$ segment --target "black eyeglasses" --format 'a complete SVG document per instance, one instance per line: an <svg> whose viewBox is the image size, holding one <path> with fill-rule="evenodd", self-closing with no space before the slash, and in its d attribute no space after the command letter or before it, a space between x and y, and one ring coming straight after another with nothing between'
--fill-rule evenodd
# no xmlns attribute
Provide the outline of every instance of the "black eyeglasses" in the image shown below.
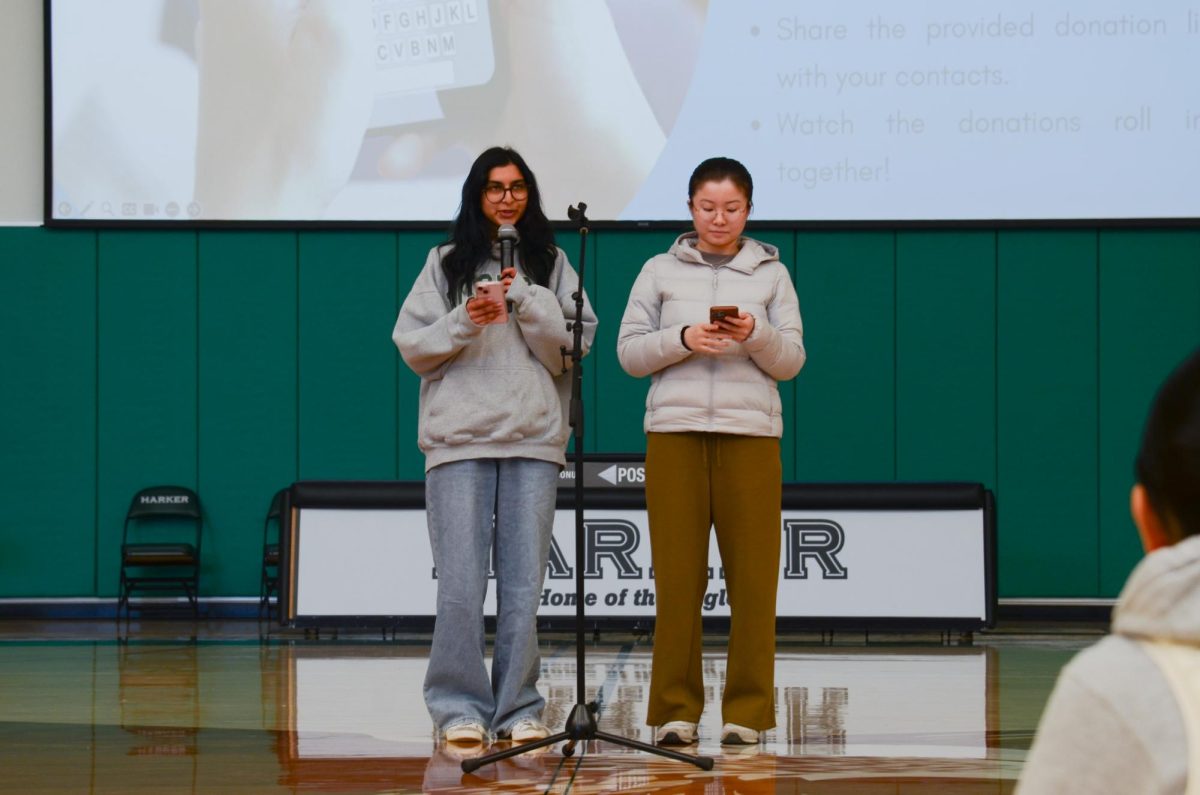
<svg viewBox="0 0 1200 795"><path fill-rule="evenodd" d="M514 201L520 201L525 200L528 196L529 189L527 183L523 182L516 182L507 187L498 183L488 183L484 189L484 195L487 200L492 203L499 203L503 201L506 194L511 194Z"/></svg>

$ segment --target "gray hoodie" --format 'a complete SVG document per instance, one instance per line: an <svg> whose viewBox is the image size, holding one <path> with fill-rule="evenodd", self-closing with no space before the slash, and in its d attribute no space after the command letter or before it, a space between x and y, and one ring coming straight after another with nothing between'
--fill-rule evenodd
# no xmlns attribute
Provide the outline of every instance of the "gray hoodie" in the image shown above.
<svg viewBox="0 0 1200 795"><path fill-rule="evenodd" d="M433 249L402 306L392 337L407 365L421 377L418 444L426 457L426 470L451 461L481 458L523 457L565 464L565 448L570 432L567 413L570 393L569 362L560 349L571 349L573 341L569 325L575 314L573 294L579 279L560 248L547 288L527 282L517 261L518 274L506 295L512 306L507 324L476 325L467 314L464 301L450 307L441 259L450 249L448 245ZM584 353L590 348L597 320L585 296L583 323ZM498 279L500 265L498 257L482 267L478 275Z"/></svg>
<svg viewBox="0 0 1200 795"><path fill-rule="evenodd" d="M644 428L647 432L714 432L779 438L782 434L782 411L777 382L794 378L806 360L797 294L775 247L746 237L734 259L723 265L709 265L695 247L697 236L694 232L681 235L667 252L647 261L633 286L619 332L618 357L623 368L633 377L654 376L647 395ZM708 322L708 309L715 305L736 305L741 312L755 315L755 328L744 343L733 343L720 355L696 354L684 347L681 336L686 325Z"/></svg>
<svg viewBox="0 0 1200 795"><path fill-rule="evenodd" d="M1020 795L1075 793L1130 795L1185 792L1188 774L1186 737L1182 716L1166 680L1136 639L1163 640L1194 648L1200 655L1200 537L1194 536L1146 556L1130 575L1114 610L1112 635L1076 656L1063 670L1044 713L1017 789Z"/></svg>

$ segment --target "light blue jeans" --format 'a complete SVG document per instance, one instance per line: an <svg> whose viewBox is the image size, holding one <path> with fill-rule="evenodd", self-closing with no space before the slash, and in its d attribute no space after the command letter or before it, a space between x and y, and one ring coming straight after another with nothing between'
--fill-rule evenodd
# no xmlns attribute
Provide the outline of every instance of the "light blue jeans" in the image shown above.
<svg viewBox="0 0 1200 795"><path fill-rule="evenodd" d="M520 718L539 718L545 702L536 687L540 667L536 615L545 574L553 524L559 466L551 462L519 458L465 460L441 465L426 472L426 511L433 557L437 572L437 614L424 691L427 707L438 729L463 721L478 721L495 732L507 731ZM490 678L485 663L484 605L493 540L497 601L496 633Z"/></svg>

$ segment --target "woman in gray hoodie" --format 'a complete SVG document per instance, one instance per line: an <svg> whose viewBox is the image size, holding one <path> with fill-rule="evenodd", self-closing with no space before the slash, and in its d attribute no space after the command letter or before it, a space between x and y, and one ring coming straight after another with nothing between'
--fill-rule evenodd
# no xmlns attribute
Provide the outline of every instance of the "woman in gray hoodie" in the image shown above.
<svg viewBox="0 0 1200 795"><path fill-rule="evenodd" d="M519 742L545 737L548 733L540 718L545 701L536 688L540 664L536 632L536 614L549 552L559 470L565 465L571 363L561 352L571 346L578 276L555 241L541 206L536 177L515 150L497 147L480 154L464 182L460 209L449 241L432 249L402 307L392 336L406 364L421 377L418 443L426 458L426 511L437 579L437 615L424 692L428 710L446 741L481 744L492 732ZM485 666L484 605L494 537L497 619L491 675ZM519 232L512 268L502 268L498 230L509 224ZM474 284L483 278L503 285L505 303L475 297ZM585 299L583 340L586 349L594 337L596 318Z"/></svg>
<svg viewBox="0 0 1200 795"><path fill-rule="evenodd" d="M655 739L662 744L694 743L704 702L701 662L701 603L707 587L709 531L715 526L730 601L731 623L721 739L726 744L756 743L760 732L775 726L773 697L776 599L781 543L781 460L782 411L777 382L794 378L806 361L796 289L775 248L742 235L752 203L752 178L741 162L715 157L698 165L690 180L688 204L696 231L680 236L668 252L648 260L634 284L619 332L618 355L622 367L633 377L653 376L646 402L646 495L656 587L656 625L647 723L659 727ZM712 308L733 306L737 311L712 312Z"/></svg>

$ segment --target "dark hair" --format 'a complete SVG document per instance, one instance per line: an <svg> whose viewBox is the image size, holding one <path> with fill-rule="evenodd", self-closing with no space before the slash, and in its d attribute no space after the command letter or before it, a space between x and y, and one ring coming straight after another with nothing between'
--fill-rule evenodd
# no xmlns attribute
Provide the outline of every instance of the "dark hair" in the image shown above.
<svg viewBox="0 0 1200 795"><path fill-rule="evenodd" d="M708 182L720 182L727 179L733 182L744 194L749 205L753 203L753 181L749 171L742 163L731 158L723 157L716 157L707 159L699 164L693 172L690 178L688 188L689 203L701 185Z"/></svg>
<svg viewBox="0 0 1200 795"><path fill-rule="evenodd" d="M1145 489L1151 505L1164 521L1176 520L1183 536L1200 534L1200 349L1197 349L1175 369L1159 389L1148 416L1135 466L1136 479Z"/></svg>
<svg viewBox="0 0 1200 795"><path fill-rule="evenodd" d="M453 249L442 258L442 267L448 281L447 297L451 306L458 304L473 281L480 266L491 259L495 229L483 213L481 203L484 189L492 169L512 164L518 168L529 189L525 211L515 225L520 235L517 249L522 269L531 280L542 286L548 286L557 256L554 235L542 208L540 194L535 176L519 153L508 147L492 147L481 153L473 163L463 184L459 210L446 243L453 243Z"/></svg>

